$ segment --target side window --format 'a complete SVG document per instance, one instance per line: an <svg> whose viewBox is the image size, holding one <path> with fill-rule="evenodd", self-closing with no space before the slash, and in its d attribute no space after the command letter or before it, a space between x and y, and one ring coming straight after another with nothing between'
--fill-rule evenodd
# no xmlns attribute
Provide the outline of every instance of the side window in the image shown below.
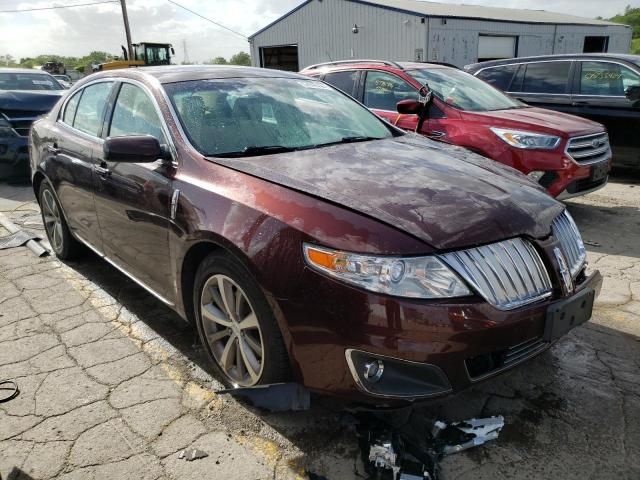
<svg viewBox="0 0 640 480"><path fill-rule="evenodd" d="M402 79L394 75L385 72L369 71L366 76L364 99L365 105L370 108L391 111L396 111L396 106L399 101L407 99L412 99L417 100L418 96L417 90L411 85Z"/></svg>
<svg viewBox="0 0 640 480"><path fill-rule="evenodd" d="M506 66L488 68L478 73L477 77L483 80L497 88L504 91L508 91L513 77L519 65L504 65Z"/></svg>
<svg viewBox="0 0 640 480"><path fill-rule="evenodd" d="M522 83L521 92L530 93L565 94L567 90L568 81L571 62L543 62L539 63L533 63L527 64Z"/></svg>
<svg viewBox="0 0 640 480"><path fill-rule="evenodd" d="M82 90L80 90L71 97L66 104L64 112L62 119L63 122L71 126L73 125L74 120L76 113L77 107L82 94Z"/></svg>
<svg viewBox="0 0 640 480"><path fill-rule="evenodd" d="M102 82L85 87L77 108L73 125L78 130L94 136L99 136L101 132L107 102L113 82Z"/></svg>
<svg viewBox="0 0 640 480"><path fill-rule="evenodd" d="M620 96L624 96L624 92L627 87L634 85L640 85L640 76L628 68L619 64L604 62L582 62L579 93L585 95Z"/></svg>
<svg viewBox="0 0 640 480"><path fill-rule="evenodd" d="M358 72L354 71L341 71L337 72L327 73L324 79L324 81L332 85L347 94L353 96L354 92L355 84L357 80Z"/></svg>
<svg viewBox="0 0 640 480"><path fill-rule="evenodd" d="M152 101L144 91L138 86L127 83L123 83L117 98L114 109L108 134L110 136L150 135L156 137L160 143L165 143L165 139L162 131L161 122L154 105Z"/></svg>

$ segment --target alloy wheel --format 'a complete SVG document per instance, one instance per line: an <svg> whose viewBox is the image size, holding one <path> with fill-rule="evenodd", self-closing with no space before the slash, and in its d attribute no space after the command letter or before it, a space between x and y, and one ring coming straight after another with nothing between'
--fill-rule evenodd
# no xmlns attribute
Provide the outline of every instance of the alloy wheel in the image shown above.
<svg viewBox="0 0 640 480"><path fill-rule="evenodd" d="M216 361L224 373L233 383L239 386L251 386L257 384L261 376L264 364L264 349L261 329L255 312L247 296L240 286L226 275L218 274L211 276L206 282L202 290L200 306L203 328L207 342Z"/></svg>
<svg viewBox="0 0 640 480"><path fill-rule="evenodd" d="M45 189L42 194L42 205L44 225L54 251L61 252L63 248L63 228L61 216L59 209L51 191L47 189Z"/></svg>

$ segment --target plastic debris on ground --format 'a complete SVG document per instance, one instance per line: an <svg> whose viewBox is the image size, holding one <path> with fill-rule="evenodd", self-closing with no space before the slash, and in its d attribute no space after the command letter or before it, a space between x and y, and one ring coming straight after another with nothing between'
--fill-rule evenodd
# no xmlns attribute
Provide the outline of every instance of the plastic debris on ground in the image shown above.
<svg viewBox="0 0 640 480"><path fill-rule="evenodd" d="M439 462L444 456L457 453L483 444L488 441L497 439L501 430L504 426L504 418L499 416L448 423L440 421L434 423L432 430L419 439L387 425L382 421L367 421L360 424L359 431L361 455L370 480L439 480Z"/></svg>
<svg viewBox="0 0 640 480"><path fill-rule="evenodd" d="M194 448L195 449L186 449L179 452L178 457L179 459L183 459L187 461L192 461L208 457L208 453Z"/></svg>

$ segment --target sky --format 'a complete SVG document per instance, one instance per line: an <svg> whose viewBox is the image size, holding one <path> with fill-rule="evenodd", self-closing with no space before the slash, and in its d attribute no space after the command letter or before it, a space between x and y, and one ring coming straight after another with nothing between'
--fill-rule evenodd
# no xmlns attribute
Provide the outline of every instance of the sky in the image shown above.
<svg viewBox="0 0 640 480"><path fill-rule="evenodd" d="M98 0L0 0L0 55L9 54L17 58L46 54L56 54L68 56L83 56L94 50L106 51L119 55L125 38L120 7L118 3L22 13L2 13L3 10L14 10L93 2ZM164 0L126 0L133 42L150 41L174 44L177 63L185 60L185 47L190 62L203 62L218 56L228 57L240 51L250 51L247 40L214 25ZM175 0L179 3L242 34L249 36L299 4L303 0ZM627 4L640 7L640 0L520 0L501 0L500 7L546 10L593 18L597 16L609 17L622 12ZM496 0L438 0L442 3L461 3L494 6Z"/></svg>

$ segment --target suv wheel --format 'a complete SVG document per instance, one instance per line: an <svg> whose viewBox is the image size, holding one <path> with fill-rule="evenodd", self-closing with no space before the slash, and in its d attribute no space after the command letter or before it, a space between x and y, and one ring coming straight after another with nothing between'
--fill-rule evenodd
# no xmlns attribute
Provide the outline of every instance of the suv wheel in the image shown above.
<svg viewBox="0 0 640 480"><path fill-rule="evenodd" d="M218 254L212 254L203 261L197 271L194 286L194 310L196 314L198 332L209 358L228 386L251 386L285 381L288 376L288 358L280 330L269 305L259 287L244 268L226 256Z"/></svg>
<svg viewBox="0 0 640 480"><path fill-rule="evenodd" d="M68 260L78 256L81 252L82 246L71 234L62 212L62 209L58 202L51 186L48 181L43 181L40 188L39 197L39 202L41 210L42 218L49 242L56 255L61 259Z"/></svg>

